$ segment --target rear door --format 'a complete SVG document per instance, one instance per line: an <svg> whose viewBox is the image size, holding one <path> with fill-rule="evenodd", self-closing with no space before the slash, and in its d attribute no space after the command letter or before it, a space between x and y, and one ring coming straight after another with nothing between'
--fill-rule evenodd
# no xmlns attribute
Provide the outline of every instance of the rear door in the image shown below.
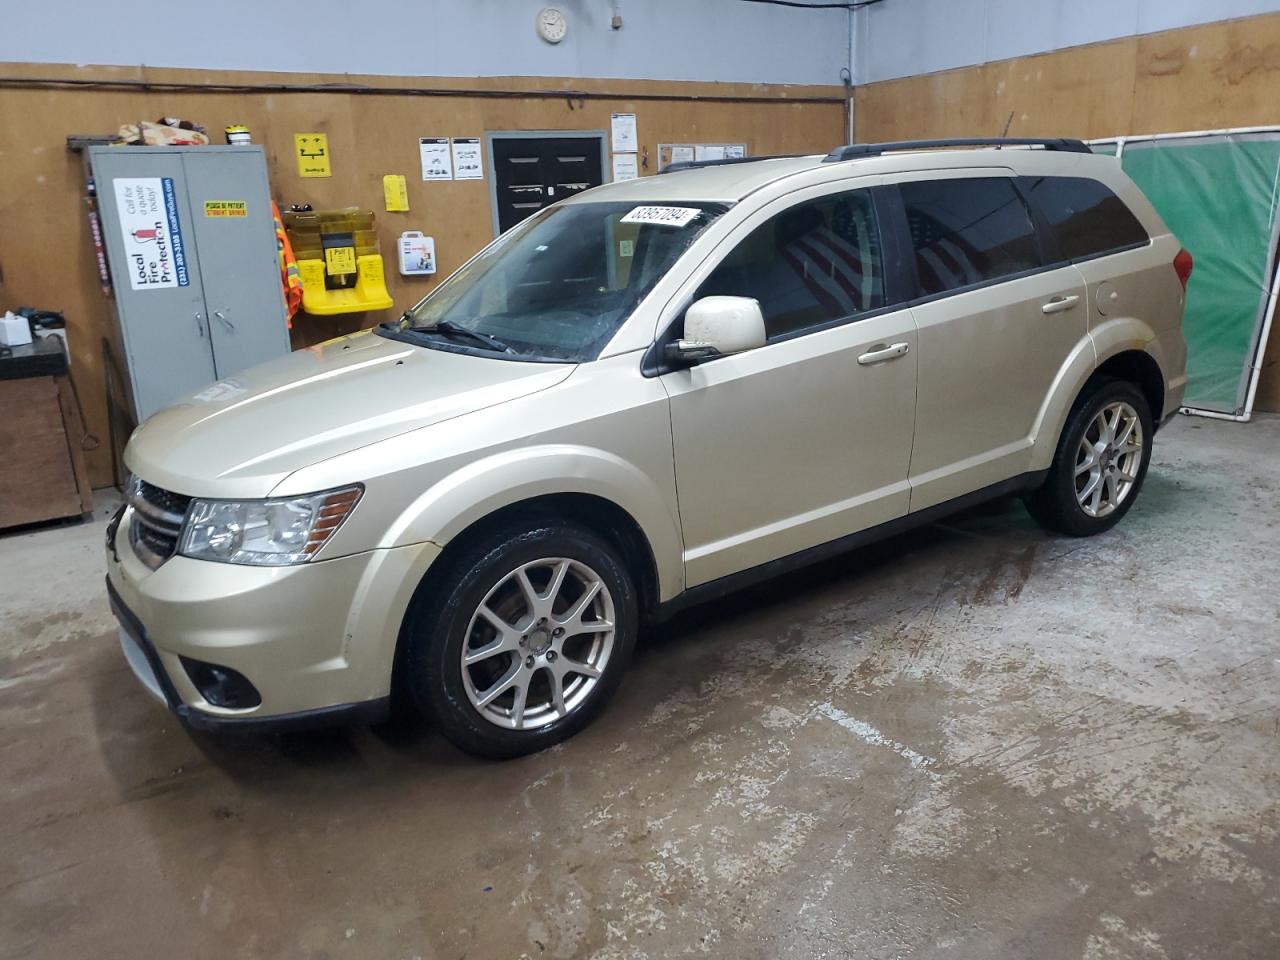
<svg viewBox="0 0 1280 960"><path fill-rule="evenodd" d="M917 413L910 472L912 512L1015 477L1030 468L1032 436L1050 391L1070 353L1087 345L1087 315L1084 284L1080 273L1069 263L1055 265L1043 249L1032 213L1010 171L960 170L896 177L904 229L909 234L919 292L912 309L919 330Z"/></svg>

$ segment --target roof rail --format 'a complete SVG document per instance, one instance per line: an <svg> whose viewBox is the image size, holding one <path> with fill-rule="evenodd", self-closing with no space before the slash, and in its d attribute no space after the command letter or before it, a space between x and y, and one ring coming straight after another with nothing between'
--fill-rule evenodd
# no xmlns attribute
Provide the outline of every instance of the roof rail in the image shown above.
<svg viewBox="0 0 1280 960"><path fill-rule="evenodd" d="M796 154L782 155L756 156L673 162L658 172L662 174L706 167L756 162L765 160L794 158L802 155Z"/></svg>
<svg viewBox="0 0 1280 960"><path fill-rule="evenodd" d="M954 147L1009 146L1035 146L1051 151L1078 153L1093 153L1082 140L1069 138L1027 138L993 137L989 138L955 138L910 140L863 144L853 144L839 147L830 152L823 162L835 162L882 155L888 152Z"/></svg>

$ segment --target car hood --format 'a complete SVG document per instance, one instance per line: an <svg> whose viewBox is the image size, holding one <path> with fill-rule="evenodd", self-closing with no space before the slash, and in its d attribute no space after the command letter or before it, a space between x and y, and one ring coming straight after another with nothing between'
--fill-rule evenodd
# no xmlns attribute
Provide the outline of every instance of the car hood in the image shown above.
<svg viewBox="0 0 1280 960"><path fill-rule="evenodd" d="M218 382L153 415L134 432L124 456L129 469L153 484L185 495L225 498L266 496L283 479L296 470L365 445L527 395L559 383L571 373L575 365L520 362L431 349L379 336L367 331L304 349Z"/></svg>

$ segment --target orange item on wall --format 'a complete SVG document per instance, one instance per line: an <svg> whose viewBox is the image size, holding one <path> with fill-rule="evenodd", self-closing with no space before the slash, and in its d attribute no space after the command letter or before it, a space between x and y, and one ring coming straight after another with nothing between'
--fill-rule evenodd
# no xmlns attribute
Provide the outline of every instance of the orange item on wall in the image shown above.
<svg viewBox="0 0 1280 960"><path fill-rule="evenodd" d="M280 264L282 282L288 314L288 326L292 330L292 319L301 306L303 295L303 286L298 266L277 205L272 201L272 212Z"/></svg>

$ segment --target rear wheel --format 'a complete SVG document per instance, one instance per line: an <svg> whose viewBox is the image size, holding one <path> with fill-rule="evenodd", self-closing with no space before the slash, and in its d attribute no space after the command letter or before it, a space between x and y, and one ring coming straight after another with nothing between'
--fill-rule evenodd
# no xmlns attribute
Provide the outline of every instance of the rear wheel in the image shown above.
<svg viewBox="0 0 1280 960"><path fill-rule="evenodd" d="M482 540L457 558L414 624L409 640L407 681L418 706L457 747L475 755L492 758L512 757L540 750L569 737L589 723L616 690L634 646L638 623L636 595L629 576L613 547L589 531L569 524L549 524L528 530L511 530Z"/></svg>
<svg viewBox="0 0 1280 960"><path fill-rule="evenodd" d="M1027 501L1031 514L1047 528L1074 536L1088 536L1110 529L1128 512L1139 492L1149 465L1153 427L1149 405L1141 391L1134 385L1124 381L1105 379L1093 382L1079 397L1066 423L1046 481Z"/></svg>

